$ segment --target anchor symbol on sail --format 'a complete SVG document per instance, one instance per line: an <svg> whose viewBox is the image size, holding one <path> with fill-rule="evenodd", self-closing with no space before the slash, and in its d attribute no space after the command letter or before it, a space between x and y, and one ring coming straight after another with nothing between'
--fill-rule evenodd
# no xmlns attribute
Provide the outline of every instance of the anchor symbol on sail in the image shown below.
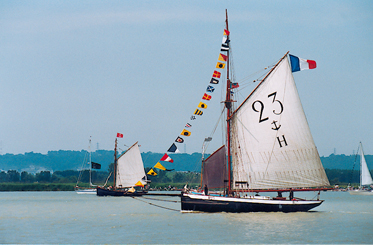
<svg viewBox="0 0 373 245"><path fill-rule="evenodd" d="M279 130L281 127L281 125L279 125L277 126L276 122L278 122L274 120L271 124L275 125L273 126L275 127L271 129L275 130Z"/></svg>

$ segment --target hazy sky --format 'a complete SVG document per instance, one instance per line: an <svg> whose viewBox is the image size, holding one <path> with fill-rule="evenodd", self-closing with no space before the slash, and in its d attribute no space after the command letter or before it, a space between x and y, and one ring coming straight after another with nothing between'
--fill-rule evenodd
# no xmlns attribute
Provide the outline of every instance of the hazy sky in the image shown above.
<svg viewBox="0 0 373 245"><path fill-rule="evenodd" d="M57 150L78 150L87 149L89 136L92 136L93 150L97 148L109 150L113 149L116 132L124 133L124 138L120 140L121 147L139 141L141 151L165 152L183 129L199 103L214 70L219 53L225 22L225 9L228 9L235 76L243 89L238 94L243 98L255 87L253 80L258 78L257 72L279 60L287 51L302 58L316 60L318 68L294 73L295 80L319 154L327 156L335 150L337 154L350 154L357 150L359 141L363 142L365 154L373 154L373 61L373 1L204 1L114 1L29 1L1 0L0 5L0 133L1 153L47 152ZM219 89L203 115L193 125L192 134L186 141L187 153L200 152L204 137L209 136L219 118L221 97ZM216 136L206 152L211 152L221 145L222 141Z"/></svg>

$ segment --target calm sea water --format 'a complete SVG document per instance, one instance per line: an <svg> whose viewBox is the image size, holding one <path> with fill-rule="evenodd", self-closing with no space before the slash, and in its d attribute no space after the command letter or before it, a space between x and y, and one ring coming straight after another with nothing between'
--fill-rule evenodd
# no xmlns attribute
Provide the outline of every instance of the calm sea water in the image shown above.
<svg viewBox="0 0 373 245"><path fill-rule="evenodd" d="M373 196L353 196L344 192L325 192L320 195L326 201L312 212L300 213L245 213L241 214L221 213L182 213L171 209L180 210L180 203L162 202L146 199L134 199L126 197L98 197L94 195L79 195L73 192L0 192L0 243L109 243L156 243L160 244L171 243L207 243L211 244L224 243L352 243L373 243ZM180 201L177 197L163 198L170 201ZM158 205L167 207L167 209L148 204L149 202ZM297 197L306 197L307 194L299 193Z"/></svg>

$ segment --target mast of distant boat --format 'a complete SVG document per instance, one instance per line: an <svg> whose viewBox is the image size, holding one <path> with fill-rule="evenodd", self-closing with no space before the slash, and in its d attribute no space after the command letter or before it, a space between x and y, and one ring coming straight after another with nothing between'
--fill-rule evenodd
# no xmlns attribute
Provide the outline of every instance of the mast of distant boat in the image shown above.
<svg viewBox="0 0 373 245"><path fill-rule="evenodd" d="M362 144L360 141L360 152L361 150L360 157L360 188L362 188L363 178L363 169L362 171L363 165L362 167L363 163L362 158L364 157L364 153L363 151Z"/></svg>
<svg viewBox="0 0 373 245"><path fill-rule="evenodd" d="M115 140L114 158L114 166L113 173L114 171L113 175L114 173L113 180L113 188L117 187L116 186L116 182L117 174L116 175L117 169L117 137Z"/></svg>
<svg viewBox="0 0 373 245"><path fill-rule="evenodd" d="M90 186L93 186L92 181L92 169L91 154L91 138L90 136L89 143L89 167L90 165L89 170L89 178Z"/></svg>

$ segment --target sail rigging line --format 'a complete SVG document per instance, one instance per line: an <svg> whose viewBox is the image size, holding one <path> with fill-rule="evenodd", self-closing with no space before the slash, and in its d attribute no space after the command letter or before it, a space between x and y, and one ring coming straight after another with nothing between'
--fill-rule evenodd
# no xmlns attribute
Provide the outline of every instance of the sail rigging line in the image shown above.
<svg viewBox="0 0 373 245"><path fill-rule="evenodd" d="M229 56L229 68L226 69L229 69L230 79L231 81L236 82L235 70L234 67L233 50L233 49L232 45L229 45L229 52L228 50Z"/></svg>
<svg viewBox="0 0 373 245"><path fill-rule="evenodd" d="M161 208L169 210L174 211L180 212L180 210L169 208L152 203L148 202L147 202L143 200L137 198L133 196L131 196L133 199L146 203L150 205L151 205Z"/></svg>
<svg viewBox="0 0 373 245"><path fill-rule="evenodd" d="M240 121L240 123L247 132L259 143L259 141L247 128L238 117L237 119L239 123Z"/></svg>
<svg viewBox="0 0 373 245"><path fill-rule="evenodd" d="M141 198L149 200L161 201L168 202L176 203L180 203L182 201L177 201L167 200L154 198L150 198L142 196L141 197Z"/></svg>
<svg viewBox="0 0 373 245"><path fill-rule="evenodd" d="M260 80L268 73L267 69L272 68L276 65L275 64L271 64L273 65L268 66L257 71L235 82L239 84L239 88L236 88L234 92L234 93L236 96L236 100L238 101L240 100L238 95L243 96L241 97L246 98L247 95L242 94L241 90L242 91L252 86L252 84L258 81L262 81ZM252 81L251 79L256 75L261 72L265 72L259 76L256 76L256 79Z"/></svg>
<svg viewBox="0 0 373 245"><path fill-rule="evenodd" d="M272 68L275 66L273 65L266 67L259 70L251 74L246 76L247 77L242 78L236 82L240 83L250 79L250 78L255 76L256 75L261 72L263 72L265 73L261 75L256 79L253 81L258 81L260 78L265 76L267 72L266 71L267 69Z"/></svg>
<svg viewBox="0 0 373 245"><path fill-rule="evenodd" d="M110 177L113 172L110 172L109 176L108 176L104 185L104 188L106 186L108 181Z"/></svg>
<svg viewBox="0 0 373 245"><path fill-rule="evenodd" d="M77 187L79 182L80 182L83 175L83 171L85 170L84 165L87 161L90 166L90 174L89 172L90 177L89 182L90 182L90 186L94 186L92 185L91 176L91 152L90 148L91 142L91 136L90 136L88 148L88 152L87 150L86 153L85 153L81 168L77 181L76 185Z"/></svg>
<svg viewBox="0 0 373 245"><path fill-rule="evenodd" d="M210 137L211 137L215 134L216 130L220 123L220 121L224 114L225 108L223 108L218 120L209 136ZM208 142L206 145L205 150L207 149L210 143Z"/></svg>
<svg viewBox="0 0 373 245"><path fill-rule="evenodd" d="M254 93L263 83L266 79L274 70L287 55L288 55L289 51L276 63L276 64L266 75L262 80L249 95L240 105L236 110L232 112L232 115L226 120L231 120L232 118L237 112L241 107Z"/></svg>
<svg viewBox="0 0 373 245"><path fill-rule="evenodd" d="M82 175L84 168L84 163L85 163L87 158L88 152L86 152L84 156L84 161L83 159L81 170L80 170L77 182L76 186L77 185L79 185L77 184L81 181Z"/></svg>

